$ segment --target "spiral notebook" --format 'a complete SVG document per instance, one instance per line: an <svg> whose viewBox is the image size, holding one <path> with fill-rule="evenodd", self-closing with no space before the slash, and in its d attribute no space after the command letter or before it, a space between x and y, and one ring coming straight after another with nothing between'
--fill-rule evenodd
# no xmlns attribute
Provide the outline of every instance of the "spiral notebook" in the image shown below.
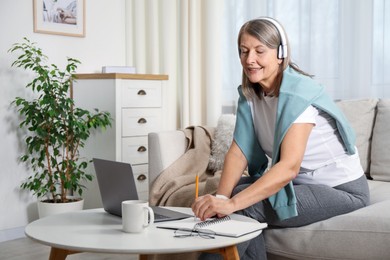
<svg viewBox="0 0 390 260"><path fill-rule="evenodd" d="M261 223L254 220L249 221L241 220L237 217L230 216L226 216L222 218L217 218L209 219L204 221L196 220L192 217L180 220L168 222L156 225L160 228L177 230L178 229L192 231L200 231L204 230L213 231L215 235L231 237L238 237L254 232L261 230L267 227L267 223Z"/></svg>

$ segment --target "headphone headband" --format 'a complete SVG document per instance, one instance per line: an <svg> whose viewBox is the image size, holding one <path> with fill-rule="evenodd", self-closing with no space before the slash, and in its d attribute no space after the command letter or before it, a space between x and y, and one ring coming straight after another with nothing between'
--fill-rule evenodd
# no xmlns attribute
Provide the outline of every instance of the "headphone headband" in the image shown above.
<svg viewBox="0 0 390 260"><path fill-rule="evenodd" d="M287 38L285 33L282 27L275 19L268 17L260 17L255 20L265 20L271 22L276 28L280 36L281 40L281 42L278 48L278 57L279 59L286 58L288 54L287 42Z"/></svg>

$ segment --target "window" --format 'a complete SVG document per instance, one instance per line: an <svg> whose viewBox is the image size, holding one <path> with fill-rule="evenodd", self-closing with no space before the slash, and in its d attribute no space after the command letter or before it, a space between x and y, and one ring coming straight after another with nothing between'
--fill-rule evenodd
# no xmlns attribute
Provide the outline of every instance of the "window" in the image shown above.
<svg viewBox="0 0 390 260"><path fill-rule="evenodd" d="M246 21L261 16L270 16L279 20L284 26L288 36L292 53L292 59L300 68L309 73L315 75L315 79L325 86L328 93L335 99L346 99L370 97L390 97L390 73L385 73L390 71L390 31L390 2L383 0L366 1L314 0L265 0L239 1L229 0L225 6L224 15L224 35L227 44L223 46L223 76L224 106L231 106L236 104L238 94L236 89L241 82L242 71L238 56L236 39L241 25Z"/></svg>
<svg viewBox="0 0 390 260"><path fill-rule="evenodd" d="M374 0L373 17L373 40L372 71L372 84L386 93L386 85L387 89L390 84L390 41L390 2L383 0ZM387 91L387 95L389 95L389 91Z"/></svg>

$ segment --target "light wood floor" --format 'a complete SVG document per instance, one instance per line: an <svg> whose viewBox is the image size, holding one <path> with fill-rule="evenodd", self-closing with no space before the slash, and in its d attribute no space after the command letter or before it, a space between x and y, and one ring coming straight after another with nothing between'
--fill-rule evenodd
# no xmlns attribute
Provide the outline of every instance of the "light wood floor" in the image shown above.
<svg viewBox="0 0 390 260"><path fill-rule="evenodd" d="M40 244L28 238L20 238L13 240L7 241L0 243L0 260L47 260L49 256L50 247ZM110 260L138 260L138 255L111 254L84 253L69 255L66 260Z"/></svg>

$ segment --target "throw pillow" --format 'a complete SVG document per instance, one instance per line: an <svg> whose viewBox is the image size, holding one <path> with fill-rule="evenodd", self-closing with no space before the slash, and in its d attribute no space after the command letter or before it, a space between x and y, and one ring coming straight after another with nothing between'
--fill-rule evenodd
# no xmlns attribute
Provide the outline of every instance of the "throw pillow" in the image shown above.
<svg viewBox="0 0 390 260"><path fill-rule="evenodd" d="M390 99L381 99L378 104L378 109L374 128L373 133L372 143L371 158L371 169L370 173L371 177L375 180L386 181L390 181L390 154L389 150L390 144L390 140L389 136L390 130Z"/></svg>
<svg viewBox="0 0 390 260"><path fill-rule="evenodd" d="M341 109L344 113L350 123L356 134L356 144L359 154L362 167L367 176L370 171L371 147L372 131L374 123L375 118L376 106L379 99L360 99L358 100L346 100L338 101L337 104Z"/></svg>
<svg viewBox="0 0 390 260"><path fill-rule="evenodd" d="M232 114L223 114L219 119L211 145L211 154L209 160L208 169L214 172L219 171L217 170L222 170L225 156L231 144L233 139L233 135L235 124L236 116Z"/></svg>

